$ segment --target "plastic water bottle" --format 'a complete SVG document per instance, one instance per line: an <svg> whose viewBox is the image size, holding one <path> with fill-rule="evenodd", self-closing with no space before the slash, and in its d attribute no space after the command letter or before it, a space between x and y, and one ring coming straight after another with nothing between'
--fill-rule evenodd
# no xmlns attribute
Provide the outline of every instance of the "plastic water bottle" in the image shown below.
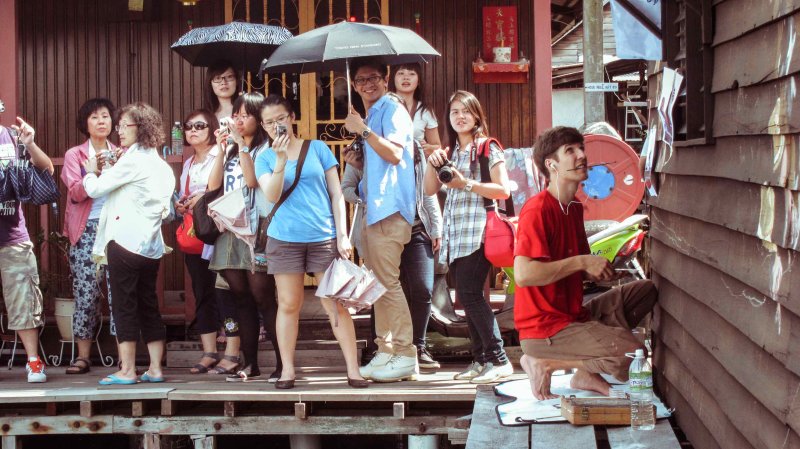
<svg viewBox="0 0 800 449"><path fill-rule="evenodd" d="M178 155L182 155L183 151L183 131L180 122L175 122L171 132L171 146L172 154Z"/></svg>
<svg viewBox="0 0 800 449"><path fill-rule="evenodd" d="M645 357L643 349L637 349L635 353L635 357L629 368L629 380L631 403L631 431L648 430L653 430L655 426L655 419L653 405L653 394L652 367Z"/></svg>

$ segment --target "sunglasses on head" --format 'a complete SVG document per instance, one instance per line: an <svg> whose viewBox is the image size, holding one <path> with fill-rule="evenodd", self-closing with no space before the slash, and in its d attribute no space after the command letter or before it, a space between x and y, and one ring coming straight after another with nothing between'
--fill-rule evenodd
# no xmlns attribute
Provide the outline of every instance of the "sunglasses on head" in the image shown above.
<svg viewBox="0 0 800 449"><path fill-rule="evenodd" d="M209 125L207 123L197 121L199 122L188 122L184 123L184 131L188 131L192 129L199 131L208 128Z"/></svg>

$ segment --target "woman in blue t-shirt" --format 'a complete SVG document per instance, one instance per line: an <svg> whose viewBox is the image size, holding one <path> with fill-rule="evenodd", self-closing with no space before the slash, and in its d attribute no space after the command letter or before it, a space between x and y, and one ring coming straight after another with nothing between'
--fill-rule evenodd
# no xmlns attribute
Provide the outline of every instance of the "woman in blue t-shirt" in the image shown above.
<svg viewBox="0 0 800 449"><path fill-rule="evenodd" d="M295 188L275 213L267 231L268 239L266 253L269 273L275 276L278 293L278 312L276 329L283 365L282 374L275 387L281 389L293 389L296 376L294 358L300 312L304 297L304 276L306 272L316 273L318 280L337 255L349 259L353 248L346 233L345 206L337 170L338 162L328 147L321 140L310 141L307 155L301 169L300 179ZM260 114L263 126L273 143L272 148L258 155L255 162L255 170L258 182L268 201L277 203L282 193L290 187L295 179L298 160L304 141L294 135L292 125L295 117L291 103L284 98L273 94L264 101ZM334 334L342 349L346 361L348 384L355 388L367 387L367 382L359 373L354 325L348 310L333 300L323 297L322 302L332 324Z"/></svg>

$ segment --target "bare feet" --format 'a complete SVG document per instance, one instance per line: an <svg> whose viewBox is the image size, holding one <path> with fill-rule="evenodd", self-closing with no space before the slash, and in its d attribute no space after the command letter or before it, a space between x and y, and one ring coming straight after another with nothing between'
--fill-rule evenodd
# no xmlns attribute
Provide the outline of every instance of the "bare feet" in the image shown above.
<svg viewBox="0 0 800 449"><path fill-rule="evenodd" d="M523 369L528 375L533 395L539 400L552 399L559 397L550 391L551 377L553 370L549 368L544 361L523 354L521 358L520 363Z"/></svg>
<svg viewBox="0 0 800 449"><path fill-rule="evenodd" d="M594 391L606 396L609 396L610 392L610 384L603 379L598 373L590 373L582 369L578 369L573 376L570 382L570 387L574 389Z"/></svg>

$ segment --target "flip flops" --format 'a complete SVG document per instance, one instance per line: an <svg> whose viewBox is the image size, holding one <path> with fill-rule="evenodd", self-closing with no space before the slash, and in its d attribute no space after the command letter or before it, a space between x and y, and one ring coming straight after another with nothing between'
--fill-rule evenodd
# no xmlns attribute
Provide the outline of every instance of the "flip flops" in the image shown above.
<svg viewBox="0 0 800 449"><path fill-rule="evenodd" d="M115 375L111 374L100 380L99 383L101 385L132 385L137 383L137 379L126 379L120 378Z"/></svg>
<svg viewBox="0 0 800 449"><path fill-rule="evenodd" d="M146 371L139 377L139 381L145 383L161 383L165 381L163 377L156 377L150 376L148 371Z"/></svg>

